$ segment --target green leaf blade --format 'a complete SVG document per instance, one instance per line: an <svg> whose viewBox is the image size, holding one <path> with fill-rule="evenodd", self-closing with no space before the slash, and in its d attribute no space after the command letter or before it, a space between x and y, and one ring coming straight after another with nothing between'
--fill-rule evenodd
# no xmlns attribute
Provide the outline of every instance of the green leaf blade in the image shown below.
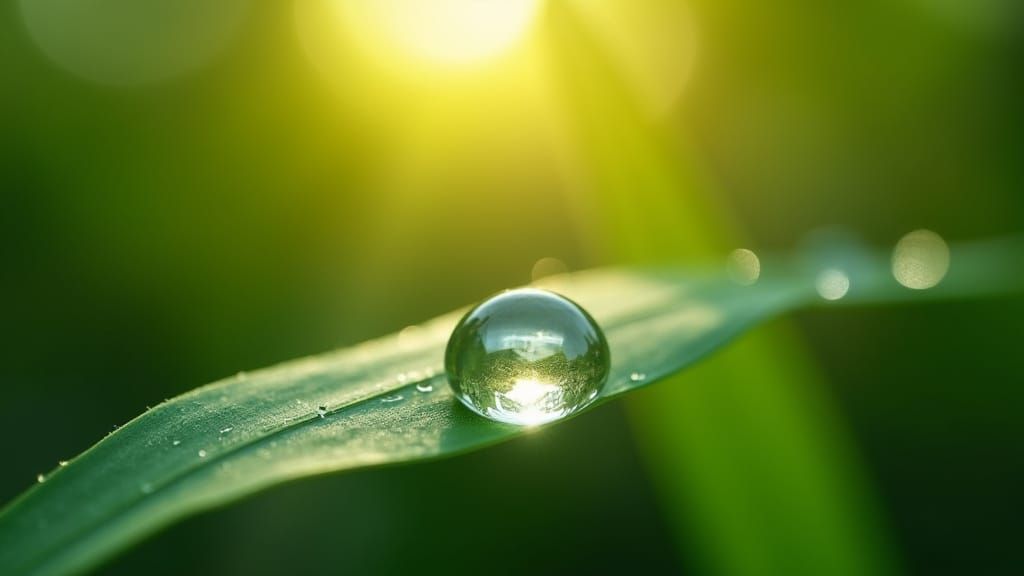
<svg viewBox="0 0 1024 576"><path fill-rule="evenodd" d="M276 484L316 474L437 458L473 450L523 434L527 429L492 422L472 414L453 397L441 368L447 337L462 311L456 311L423 324L413 337L394 335L349 348L222 380L167 401L125 425L0 511L0 572L7 574L65 574L85 571L141 539L182 518L230 502ZM612 353L611 378L594 406L685 368L760 321L816 299L811 279L798 268L780 263L773 268L790 272L764 277L753 287L736 286L719 273L671 270L610 269L574 274L547 281L544 286L569 296L590 311L606 333ZM1019 288L1019 274L1005 275L1005 267L988 266L1003 275L983 276L977 266L965 268L975 279L969 283L953 275L942 296L970 295ZM864 289L851 302L886 301L905 297L907 290L884 280L889 271L877 263L859 268L853 277ZM993 262L1008 262L1009 244L984 250ZM646 374L642 379L629 378L634 371ZM419 391L416 386L430 385L431 391Z"/></svg>

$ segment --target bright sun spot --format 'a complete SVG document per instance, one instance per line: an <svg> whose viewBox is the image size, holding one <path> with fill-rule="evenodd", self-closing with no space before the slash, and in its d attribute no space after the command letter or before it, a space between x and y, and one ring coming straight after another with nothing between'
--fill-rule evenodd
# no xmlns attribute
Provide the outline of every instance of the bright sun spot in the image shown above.
<svg viewBox="0 0 1024 576"><path fill-rule="evenodd" d="M540 403L545 397L554 392L558 392L558 387L540 382L530 379L519 379L516 383L512 390L506 393L506 396L516 402L523 405L534 405Z"/></svg>
<svg viewBox="0 0 1024 576"><path fill-rule="evenodd" d="M456 65L474 63L496 56L509 49L527 34L542 0L342 0L342 9L366 25L370 37L385 37L390 43L416 57L436 63Z"/></svg>

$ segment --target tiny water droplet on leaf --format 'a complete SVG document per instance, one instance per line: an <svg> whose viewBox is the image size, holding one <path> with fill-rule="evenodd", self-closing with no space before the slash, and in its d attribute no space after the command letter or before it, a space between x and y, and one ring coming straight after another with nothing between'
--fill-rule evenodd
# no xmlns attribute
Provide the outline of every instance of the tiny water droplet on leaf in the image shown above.
<svg viewBox="0 0 1024 576"><path fill-rule="evenodd" d="M577 304L552 292L535 289L519 289L502 293L473 308L456 326L446 348L445 365L452 390L462 403L478 414L501 422L523 425L535 425L553 421L575 412L597 397L609 374L610 354L605 337L595 321Z"/></svg>
<svg viewBox="0 0 1024 576"><path fill-rule="evenodd" d="M207 456L207 452L205 450L201 449L197 453L200 458L204 458Z"/></svg>
<svg viewBox="0 0 1024 576"><path fill-rule="evenodd" d="M646 379L646 374L642 372L632 372L630 375L630 381L635 382L640 382Z"/></svg>
<svg viewBox="0 0 1024 576"><path fill-rule="evenodd" d="M416 385L416 390L423 393L432 392L433 390L433 386L427 382L423 382Z"/></svg>
<svg viewBox="0 0 1024 576"><path fill-rule="evenodd" d="M400 401L403 399L403 396L399 394L395 394L381 398L381 403L392 403Z"/></svg>

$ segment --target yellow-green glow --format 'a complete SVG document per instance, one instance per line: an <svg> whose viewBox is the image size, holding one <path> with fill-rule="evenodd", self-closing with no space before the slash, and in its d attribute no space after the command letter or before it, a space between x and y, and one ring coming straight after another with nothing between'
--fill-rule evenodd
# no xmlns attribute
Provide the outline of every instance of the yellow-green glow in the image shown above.
<svg viewBox="0 0 1024 576"><path fill-rule="evenodd" d="M435 64L459 66L482 62L504 53L521 41L528 33L537 13L540 0L435 0L428 2L420 0L389 0L357 1L339 0L338 7L350 26L354 26L373 52L393 50L402 56Z"/></svg>

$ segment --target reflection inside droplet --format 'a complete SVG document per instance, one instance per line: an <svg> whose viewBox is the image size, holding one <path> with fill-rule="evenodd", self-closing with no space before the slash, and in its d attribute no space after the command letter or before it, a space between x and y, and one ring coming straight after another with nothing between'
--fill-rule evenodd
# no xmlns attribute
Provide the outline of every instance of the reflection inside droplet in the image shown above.
<svg viewBox="0 0 1024 576"><path fill-rule="evenodd" d="M533 289L522 289L502 293L476 307L462 319L453 332L445 355L446 369L454 394L468 407L481 415L503 422L524 425L537 425L561 418L581 408L595 398L607 379L609 367L609 350L603 335L592 318L576 304L552 292Z"/></svg>
<svg viewBox="0 0 1024 576"><path fill-rule="evenodd" d="M936 286L946 275L950 262L950 254L947 244L939 235L932 231L921 229L906 234L895 246L892 256L892 274L900 284L908 288L921 290Z"/></svg>
<svg viewBox="0 0 1024 576"><path fill-rule="evenodd" d="M843 271L838 269L830 268L823 271L817 276L815 287L819 295L823 298L831 301L843 298L847 293L850 287L850 281L848 275Z"/></svg>
<svg viewBox="0 0 1024 576"><path fill-rule="evenodd" d="M759 279L761 268L759 259L755 253L748 249L741 248L732 251L729 256L727 264L727 268L731 279L738 284L743 285L753 285Z"/></svg>
<svg viewBox="0 0 1024 576"><path fill-rule="evenodd" d="M487 407L487 415L499 420L504 420L512 417L525 424L539 424L551 419L551 413L558 410L563 401L562 391L560 387L531 379L521 379L516 381L511 390L507 392L494 392L494 407Z"/></svg>

